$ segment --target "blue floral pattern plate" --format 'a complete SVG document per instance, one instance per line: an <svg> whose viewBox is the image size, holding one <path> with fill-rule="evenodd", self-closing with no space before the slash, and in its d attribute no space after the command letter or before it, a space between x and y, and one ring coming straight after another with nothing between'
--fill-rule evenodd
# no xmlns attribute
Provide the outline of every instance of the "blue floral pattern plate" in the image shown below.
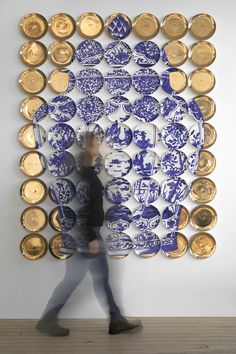
<svg viewBox="0 0 236 354"><path fill-rule="evenodd" d="M133 86L137 92L146 95L152 94L154 92L159 88L160 82L159 76L157 72L155 70L148 68L142 68L135 72L133 76L132 81Z"/></svg>
<svg viewBox="0 0 236 354"><path fill-rule="evenodd" d="M114 205L107 210L105 214L105 223L107 227L113 231L118 232L122 232L126 230L129 226L132 221L132 214L130 210L127 206L121 205Z"/></svg>
<svg viewBox="0 0 236 354"><path fill-rule="evenodd" d="M93 156L92 163L93 168L94 166L94 170L97 174L101 173L101 172L103 169L104 168L103 159L102 155L98 154L99 155ZM79 172L80 170L80 169L83 165L83 153L84 152L80 153L76 161L76 167Z"/></svg>
<svg viewBox="0 0 236 354"><path fill-rule="evenodd" d="M116 258L123 258L129 255L133 248L133 242L130 237L126 234L122 232L120 233L116 233L114 232L109 235L105 237L105 243L104 241L105 249L106 253L110 256Z"/></svg>
<svg viewBox="0 0 236 354"><path fill-rule="evenodd" d="M102 73L99 70L92 68L88 69L84 69L80 71L79 72L76 77L76 85L79 91L81 91L83 94L90 95L94 94L100 91L103 86L104 81Z"/></svg>
<svg viewBox="0 0 236 354"><path fill-rule="evenodd" d="M148 41L142 41L136 44L133 51L134 58L134 62L140 66L143 67L150 67L154 65L159 61L160 57L160 50L156 43L146 40Z"/></svg>
<svg viewBox="0 0 236 354"><path fill-rule="evenodd" d="M109 65L116 68L120 68L128 64L130 61L132 57L132 51L128 44L122 41L114 41L110 43L109 43L105 49L104 53L104 57L108 65Z"/></svg>
<svg viewBox="0 0 236 354"><path fill-rule="evenodd" d="M75 167L75 161L73 155L67 151L57 151L50 155L50 156L47 163L49 171L51 172L51 174L57 177L65 177L71 174L73 171Z"/></svg>
<svg viewBox="0 0 236 354"><path fill-rule="evenodd" d="M150 123L139 123L135 128L133 132L133 139L137 146L141 148L142 149L152 148L157 146L158 141L160 141L160 132L156 126L154 124Z"/></svg>
<svg viewBox="0 0 236 354"><path fill-rule="evenodd" d="M52 119L58 122L66 122L70 120L75 116L76 112L76 105L74 101L69 97L63 94L62 94L55 97L49 101L48 107L49 109L48 113Z"/></svg>
<svg viewBox="0 0 236 354"><path fill-rule="evenodd" d="M199 106L195 100L194 98L192 99L191 99L188 105L189 115L198 122L200 122L204 120L202 112Z"/></svg>
<svg viewBox="0 0 236 354"><path fill-rule="evenodd" d="M160 105L158 100L152 96L144 95L144 96L135 100L133 104L133 114L134 114L136 118L143 122L151 122L156 119L159 115L160 109Z"/></svg>
<svg viewBox="0 0 236 354"><path fill-rule="evenodd" d="M180 219L181 211L183 207L181 204L176 203L174 204L169 205L163 210L162 217L162 221L165 227L169 229L170 231L174 231L178 230L179 223Z"/></svg>
<svg viewBox="0 0 236 354"><path fill-rule="evenodd" d="M158 198L160 194L160 186L157 181L152 178L148 177L144 177L135 181L133 187L133 194L135 199L140 203L144 203L149 204L155 202Z"/></svg>
<svg viewBox="0 0 236 354"><path fill-rule="evenodd" d="M48 141L50 144L54 149L62 151L67 149L71 147L74 143L75 139L75 133L73 128L69 125L65 123L60 123L53 125L50 129L48 133Z"/></svg>
<svg viewBox="0 0 236 354"><path fill-rule="evenodd" d="M92 123L88 125L84 123L82 125L81 123L77 129L76 134L77 141L80 146L85 148L86 143L85 142L86 132L93 132L95 135L98 143L100 144L103 142L104 138L104 132L102 128L99 124L95 123Z"/></svg>
<svg viewBox="0 0 236 354"><path fill-rule="evenodd" d="M177 233L176 231L172 231L164 236L161 241L161 248L162 252L170 252L174 251L178 249Z"/></svg>
<svg viewBox="0 0 236 354"><path fill-rule="evenodd" d="M131 21L126 17L128 16L124 16L121 14L117 14L115 17L114 15L112 19L109 19L109 23L107 24L106 29L110 37L117 40L126 38L130 33L132 29L132 25Z"/></svg>
<svg viewBox="0 0 236 354"><path fill-rule="evenodd" d="M144 257L150 257L156 255L159 251L161 246L161 242L159 238L154 232L148 230L140 233L135 236L133 240L134 247L133 251L139 256Z"/></svg>
<svg viewBox="0 0 236 354"><path fill-rule="evenodd" d="M188 114L188 104L181 96L173 95L170 97L166 97L162 102L160 108L161 113L164 119L165 119L169 122L175 123L181 121L186 114Z"/></svg>
<svg viewBox="0 0 236 354"><path fill-rule="evenodd" d="M133 166L136 173L142 176L148 177L153 175L157 173L160 168L160 159L158 155L153 151L149 150L142 150L136 154L133 159Z"/></svg>
<svg viewBox="0 0 236 354"><path fill-rule="evenodd" d="M170 77L171 73L176 72L182 73L183 75L183 71L182 70L177 68L172 67L168 69L161 74L160 81L161 86L164 91L169 94L174 94L179 93L184 90L178 91L174 90L174 89L171 85L171 79Z"/></svg>
<svg viewBox="0 0 236 354"><path fill-rule="evenodd" d="M49 110L48 103L41 98L40 99L42 103L36 110L34 113L34 115L32 121L36 123L39 122L45 118L48 114ZM35 97L40 97L38 96L37 96Z"/></svg>
<svg viewBox="0 0 236 354"><path fill-rule="evenodd" d="M189 139L191 143L194 147L198 149L202 149L204 144L204 121L200 121L194 125L190 130L189 135Z"/></svg>
<svg viewBox="0 0 236 354"><path fill-rule="evenodd" d="M161 194L164 199L168 202L170 203L174 203L183 201L188 195L190 190L190 188L185 180L179 177L174 177L169 179L168 179L163 182L161 188Z"/></svg>
<svg viewBox="0 0 236 354"><path fill-rule="evenodd" d="M132 105L129 100L129 99L123 96L114 96L109 99L105 104L105 113L107 117L110 121L120 123L125 121L129 119L132 113Z"/></svg>
<svg viewBox="0 0 236 354"><path fill-rule="evenodd" d="M76 190L74 185L72 181L68 179L64 178L56 178L56 180L50 183L48 188L50 197L54 203L58 204L59 205L68 204L74 199Z"/></svg>
<svg viewBox="0 0 236 354"><path fill-rule="evenodd" d="M189 169L193 174L197 174L196 173L198 167L200 156L200 149L196 151L195 151L190 155L189 160Z"/></svg>
<svg viewBox="0 0 236 354"><path fill-rule="evenodd" d="M140 205L134 209L133 216L132 220L136 228L140 230L141 231L143 231L147 229L153 229L157 227L159 225L160 221L160 213L158 209L155 206L151 205L146 206L144 205Z"/></svg>
<svg viewBox="0 0 236 354"><path fill-rule="evenodd" d="M78 183L76 187L76 196L81 203L84 204L89 204L90 202L90 198L89 191L90 185L88 181L84 180L81 179Z"/></svg>
<svg viewBox="0 0 236 354"><path fill-rule="evenodd" d="M132 80L131 76L128 71L127 71L123 69L114 69L114 70L107 73L104 78L104 86L109 93L113 95L122 95L128 92L130 89L132 85Z"/></svg>
<svg viewBox="0 0 236 354"><path fill-rule="evenodd" d="M76 216L74 212L70 207L66 206L59 206L58 209L58 215L60 226L62 232L66 232L72 229L74 226L76 222Z"/></svg>
<svg viewBox="0 0 236 354"><path fill-rule="evenodd" d="M76 50L76 57L81 65L88 66L94 66L98 64L102 61L104 55L104 51L102 45L97 41L92 39L88 39L81 42L78 46Z"/></svg>
<svg viewBox="0 0 236 354"><path fill-rule="evenodd" d="M161 138L164 145L171 150L177 149L181 149L182 147L186 145L187 142L189 137L189 133L187 129L183 124L179 123L171 123L173 124L169 124L164 127L161 133Z"/></svg>
<svg viewBox="0 0 236 354"><path fill-rule="evenodd" d="M103 101L99 97L91 95L92 96L87 96L83 98L78 102L77 107L77 113L80 118L88 124L92 123L96 121L102 117L104 113L104 105Z"/></svg>
<svg viewBox="0 0 236 354"><path fill-rule="evenodd" d="M107 145L108 145L114 149L121 149L125 148L130 145L130 144L132 140L132 132L130 128L126 125L122 123L112 123L107 129L105 134L106 136L106 141Z"/></svg>
<svg viewBox="0 0 236 354"><path fill-rule="evenodd" d="M173 151L165 152L161 158L161 167L164 173L171 177L179 176L179 175L183 174L188 167L188 159L185 153L181 151L175 150Z"/></svg>
<svg viewBox="0 0 236 354"><path fill-rule="evenodd" d="M132 160L130 156L125 152L121 150L122 151L118 150L117 151L113 151L109 153L106 155L104 164L106 172L113 177L122 177L128 174L130 171L132 167Z"/></svg>
<svg viewBox="0 0 236 354"><path fill-rule="evenodd" d="M132 194L132 189L130 183L124 178L119 178L121 177L117 178L114 178L106 183L105 188L105 195L106 199L112 203L117 204L119 204L125 202L130 199L130 198Z"/></svg>

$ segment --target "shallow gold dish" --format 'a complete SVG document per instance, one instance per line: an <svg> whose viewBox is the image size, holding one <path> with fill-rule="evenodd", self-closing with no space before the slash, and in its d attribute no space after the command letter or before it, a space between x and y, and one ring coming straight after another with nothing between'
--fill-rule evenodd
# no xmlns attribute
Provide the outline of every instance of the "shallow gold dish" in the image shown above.
<svg viewBox="0 0 236 354"><path fill-rule="evenodd" d="M195 179L192 183L190 191L190 196L192 200L198 203L203 203L203 204L211 202L215 197L217 192L217 189L215 183L210 179L206 177L202 177Z"/></svg>
<svg viewBox="0 0 236 354"><path fill-rule="evenodd" d="M160 24L157 18L157 17L152 14L148 13L142 13L135 18L132 25L134 34L139 38L145 40L151 39L155 37L158 33L160 28Z"/></svg>
<svg viewBox="0 0 236 354"><path fill-rule="evenodd" d="M23 201L29 204L35 205L40 203L46 199L47 195L47 187L45 183L41 180L36 178L30 178L23 182L20 188L20 194Z"/></svg>
<svg viewBox="0 0 236 354"><path fill-rule="evenodd" d="M207 231L211 229L216 225L217 219L217 214L214 208L209 205L201 205L194 208L191 213L190 220L192 227L199 231Z"/></svg>
<svg viewBox="0 0 236 354"><path fill-rule="evenodd" d="M216 242L213 236L208 233L204 232L199 232L191 237L190 242L190 254L196 258L203 259L212 256L215 251L216 247Z"/></svg>
<svg viewBox="0 0 236 354"><path fill-rule="evenodd" d="M20 247L21 252L26 259L31 260L36 260L42 258L47 253L48 249L48 245L47 241L42 235L34 233L27 235L21 240Z"/></svg>
<svg viewBox="0 0 236 354"><path fill-rule="evenodd" d="M188 247L188 242L187 238L182 234L183 233L177 232L177 243L178 247L177 250L168 252L162 250L163 255L164 255L169 258L179 258L183 256L187 251Z"/></svg>

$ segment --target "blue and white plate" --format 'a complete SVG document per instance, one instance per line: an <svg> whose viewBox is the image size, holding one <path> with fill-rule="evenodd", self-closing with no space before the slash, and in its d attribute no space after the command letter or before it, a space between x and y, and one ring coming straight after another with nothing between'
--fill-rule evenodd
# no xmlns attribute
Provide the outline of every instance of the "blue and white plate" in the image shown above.
<svg viewBox="0 0 236 354"><path fill-rule="evenodd" d="M156 43L146 40L147 41L142 41L138 43L135 45L133 53L134 57L134 62L140 66L143 67L150 67L154 65L159 61L160 57L160 50Z"/></svg>
<svg viewBox="0 0 236 354"><path fill-rule="evenodd" d="M100 144L103 142L104 138L104 132L100 125L95 123L92 123L88 125L85 123L81 123L77 129L76 134L77 141L79 145L85 148L85 140L86 132L93 132L95 135L98 143Z"/></svg>
<svg viewBox="0 0 236 354"><path fill-rule="evenodd" d="M109 99L105 104L105 113L107 117L110 121L120 123L125 121L129 119L132 113L132 105L128 99L129 98L127 98L123 96L114 96Z"/></svg>
<svg viewBox="0 0 236 354"><path fill-rule="evenodd" d="M130 128L126 125L122 123L112 123L107 129L105 134L106 136L106 141L107 145L108 145L114 149L123 149L130 145L132 141L132 132Z"/></svg>
<svg viewBox="0 0 236 354"><path fill-rule="evenodd" d="M104 104L100 97L90 95L92 96L87 96L81 99L80 100L77 105L77 113L80 118L88 124L92 123L96 121L102 117L104 113Z"/></svg>
<svg viewBox="0 0 236 354"><path fill-rule="evenodd" d="M159 130L154 124L150 123L139 123L135 128L133 132L133 139L137 146L141 148L142 149L152 148L157 146L157 144L160 139L160 132Z"/></svg>
<svg viewBox="0 0 236 354"><path fill-rule="evenodd" d="M129 91L131 87L132 83L132 79L131 76L128 71L127 71L123 69L114 69L114 70L107 73L104 78L104 85L106 89L110 94L115 95L122 95Z"/></svg>
<svg viewBox="0 0 236 354"><path fill-rule="evenodd" d="M157 181L152 178L148 177L144 177L135 181L133 187L133 194L135 199L140 203L144 203L149 204L155 202L158 198L160 194L160 186Z"/></svg>
<svg viewBox="0 0 236 354"><path fill-rule="evenodd" d="M76 249L76 241L73 236L69 235L71 234L65 233L63 232L61 235L61 241L59 251L60 249L60 253L73 254L75 249Z"/></svg>
<svg viewBox="0 0 236 354"><path fill-rule="evenodd" d="M158 209L155 206L151 205L147 206L143 205L140 205L134 209L133 216L132 220L136 228L142 231L143 231L147 229L153 229L157 227L159 225L160 221L160 213Z"/></svg>
<svg viewBox="0 0 236 354"><path fill-rule="evenodd" d="M54 125L50 128L50 129L48 133L48 141L53 148L61 151L65 150L69 148L74 144L75 138L75 132L73 128L69 125L65 123L59 123Z"/></svg>
<svg viewBox="0 0 236 354"><path fill-rule="evenodd" d="M102 46L98 41L91 39L87 40L85 40L81 42L78 46L76 50L76 57L81 65L88 66L94 66L98 64L102 61L104 55L104 51Z"/></svg>
<svg viewBox="0 0 236 354"><path fill-rule="evenodd" d="M187 142L189 137L189 133L187 129L183 124L179 123L171 123L173 124L169 124L164 127L161 133L161 138L164 145L171 150L178 149L182 148Z"/></svg>
<svg viewBox="0 0 236 354"><path fill-rule="evenodd" d="M138 255L142 257L150 257L156 255L160 249L161 245L161 242L159 238L154 232L150 231L146 230L148 231L143 231L143 232L136 235L133 240L134 248L134 252Z"/></svg>
<svg viewBox="0 0 236 354"><path fill-rule="evenodd" d="M193 174L197 174L196 173L198 167L200 156L200 149L198 150L193 152L189 158L189 169Z"/></svg>
<svg viewBox="0 0 236 354"><path fill-rule="evenodd" d="M190 190L189 186L185 180L179 177L175 177L166 180L162 183L161 192L162 197L168 202L170 203L174 203L183 201L187 196L188 195Z"/></svg>
<svg viewBox="0 0 236 354"><path fill-rule="evenodd" d="M126 43L122 41L114 41L110 43L109 43L105 49L104 53L104 57L107 63L111 66L116 68L120 68L128 64L130 61L133 53L129 45Z"/></svg>
<svg viewBox="0 0 236 354"><path fill-rule="evenodd" d="M130 199L130 198L132 194L132 189L130 184L126 179L122 178L112 178L114 179L108 181L105 186L105 195L106 199L112 203L117 204L119 204L125 202Z"/></svg>
<svg viewBox="0 0 236 354"><path fill-rule="evenodd" d="M204 144L204 121L200 121L193 126L192 126L189 132L189 139L191 143L194 147L198 149L202 149Z"/></svg>
<svg viewBox="0 0 236 354"><path fill-rule="evenodd" d="M123 258L129 255L130 251L132 251L133 247L133 243L130 237L126 234L122 232L120 233L116 233L114 232L105 237L105 239L104 244L106 253L110 256L116 258Z"/></svg>
<svg viewBox="0 0 236 354"><path fill-rule="evenodd" d="M51 174L57 177L65 177L71 174L73 171L75 167L75 161L73 155L67 151L57 151L50 155L50 156L47 163L49 171L51 172Z"/></svg>
<svg viewBox="0 0 236 354"><path fill-rule="evenodd" d="M56 180L50 183L48 188L49 192L49 194L54 203L61 205L66 204L68 204L74 199L76 190L74 185L72 181L68 179L64 178L57 178Z"/></svg>
<svg viewBox="0 0 236 354"><path fill-rule="evenodd" d="M164 210L162 214L162 221L165 227L169 229L170 231L174 231L178 230L179 223L180 219L181 211L183 207L181 204L176 203L174 204L168 205Z"/></svg>
<svg viewBox="0 0 236 354"><path fill-rule="evenodd" d="M121 205L114 205L107 210L105 216L105 223L107 227L113 231L118 232L122 232L126 230L129 226L132 221L132 214L130 210L127 206Z"/></svg>
<svg viewBox="0 0 236 354"><path fill-rule="evenodd" d="M102 73L99 70L92 68L88 69L86 69L80 70L76 77L76 85L78 89L78 90L87 95L91 95L96 93L100 91L103 86L104 81Z"/></svg>
<svg viewBox="0 0 236 354"><path fill-rule="evenodd" d="M117 14L115 17L114 15L112 19L109 18L109 22L106 27L106 29L110 37L117 40L126 38L130 33L132 29L132 26L131 21L126 17L128 16L124 16L121 14Z"/></svg>
<svg viewBox="0 0 236 354"><path fill-rule="evenodd" d="M34 123L40 122L42 120L48 115L49 107L48 108L48 103L41 98L42 103L37 109L34 113L34 115L32 121Z"/></svg>
<svg viewBox="0 0 236 354"><path fill-rule="evenodd" d="M89 204L90 202L90 197L89 192L90 186L89 182L83 179L83 180L81 179L78 183L76 187L76 196L82 204Z"/></svg>
<svg viewBox="0 0 236 354"><path fill-rule="evenodd" d="M160 159L158 155L153 151L149 150L142 150L136 154L133 159L133 163L134 169L138 174L142 176L149 177L157 173L160 168Z"/></svg>
<svg viewBox="0 0 236 354"><path fill-rule="evenodd" d="M97 174L101 173L102 169L104 168L103 159L102 155L98 154L99 155L93 156L92 163L93 168L94 166L94 170ZM76 167L79 172L80 170L80 168L84 165L83 162L83 156L84 152L80 153L76 161Z"/></svg>
<svg viewBox="0 0 236 354"><path fill-rule="evenodd" d="M46 132L44 128L39 124L35 123L32 123L33 132L33 136L35 141L35 149L38 149L42 147L46 141Z"/></svg>
<svg viewBox="0 0 236 354"><path fill-rule="evenodd" d="M171 73L176 72L178 72L183 73L181 69L175 68L174 69L173 67L168 69L161 74L160 81L161 86L164 91L169 94L178 93L182 91L177 91L172 88L171 83L171 79L170 77Z"/></svg>
<svg viewBox="0 0 236 354"><path fill-rule="evenodd" d="M143 68L135 72L132 78L132 82L133 86L137 92L146 95L152 94L154 92L159 88L160 82L159 76L157 72L155 70L148 68Z"/></svg>
<svg viewBox="0 0 236 354"><path fill-rule="evenodd" d="M58 215L61 231L66 232L72 229L74 226L76 222L76 216L74 212L70 207L66 206L62 206L58 207Z"/></svg>
<svg viewBox="0 0 236 354"><path fill-rule="evenodd" d="M160 104L158 100L152 96L144 95L144 96L135 100L133 104L133 114L134 114L136 118L143 122L150 122L154 120L159 116L160 108Z"/></svg>
<svg viewBox="0 0 236 354"><path fill-rule="evenodd" d="M188 105L189 115L198 122L200 122L204 120L202 112L199 106L195 100L194 98L192 99L191 99Z"/></svg>
<svg viewBox="0 0 236 354"><path fill-rule="evenodd" d="M178 240L177 236L177 232L176 231L172 231L163 237L161 241L161 250L164 252L169 252L176 251L178 248L178 244L177 240Z"/></svg>
<svg viewBox="0 0 236 354"><path fill-rule="evenodd" d="M165 119L169 122L174 123L181 121L183 118L188 112L188 104L181 96L173 95L170 97L166 97L162 102L160 107L161 113L164 119Z"/></svg>
<svg viewBox="0 0 236 354"><path fill-rule="evenodd" d="M76 112L76 105L74 101L69 97L63 94L62 94L55 97L49 101L48 107L49 109L48 113L52 119L58 122L66 122L70 120L75 116Z"/></svg>
<svg viewBox="0 0 236 354"><path fill-rule="evenodd" d="M179 175L183 174L188 167L188 159L185 153L181 151L175 150L173 151L169 151L164 153L161 158L161 167L164 173L171 177L179 176Z"/></svg>
<svg viewBox="0 0 236 354"><path fill-rule="evenodd" d="M109 153L106 155L104 164L106 172L113 177L122 177L128 174L130 171L132 167L132 160L131 158L126 152L117 150L119 151L113 151Z"/></svg>

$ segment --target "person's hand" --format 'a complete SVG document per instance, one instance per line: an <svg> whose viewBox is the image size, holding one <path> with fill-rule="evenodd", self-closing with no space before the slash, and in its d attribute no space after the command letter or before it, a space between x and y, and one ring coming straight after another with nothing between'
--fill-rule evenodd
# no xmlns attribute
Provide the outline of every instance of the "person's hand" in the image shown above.
<svg viewBox="0 0 236 354"><path fill-rule="evenodd" d="M97 239L93 239L95 240L89 242L89 252L93 254L97 254L99 251L99 243Z"/></svg>

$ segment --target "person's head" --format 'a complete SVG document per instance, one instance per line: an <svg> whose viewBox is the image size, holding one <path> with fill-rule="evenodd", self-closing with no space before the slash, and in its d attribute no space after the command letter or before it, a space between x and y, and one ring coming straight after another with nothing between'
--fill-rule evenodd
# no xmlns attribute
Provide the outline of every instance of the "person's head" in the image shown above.
<svg viewBox="0 0 236 354"><path fill-rule="evenodd" d="M97 140L97 138L94 132L92 132L86 131L84 134L84 141L83 145L84 151L84 164L87 165L91 165L93 157L99 154L99 144Z"/></svg>

